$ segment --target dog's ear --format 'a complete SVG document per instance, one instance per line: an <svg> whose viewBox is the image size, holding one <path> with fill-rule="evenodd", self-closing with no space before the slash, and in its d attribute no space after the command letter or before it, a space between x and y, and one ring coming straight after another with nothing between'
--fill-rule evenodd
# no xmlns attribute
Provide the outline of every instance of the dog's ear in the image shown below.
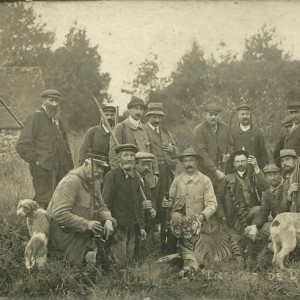
<svg viewBox="0 0 300 300"><path fill-rule="evenodd" d="M30 209L31 213L34 213L39 207L38 203L34 201L33 200L30 204Z"/></svg>

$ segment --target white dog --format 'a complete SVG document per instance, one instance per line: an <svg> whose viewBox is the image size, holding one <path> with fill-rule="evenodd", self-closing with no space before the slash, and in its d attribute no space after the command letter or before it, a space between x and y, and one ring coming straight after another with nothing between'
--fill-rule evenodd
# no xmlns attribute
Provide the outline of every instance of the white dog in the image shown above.
<svg viewBox="0 0 300 300"><path fill-rule="evenodd" d="M275 267L279 267L281 269L285 269L283 262L286 256L295 249L297 245L300 241L300 213L294 213L286 212L280 214L276 216L271 225L270 230L273 248L274 254L273 259L273 263Z"/></svg>
<svg viewBox="0 0 300 300"><path fill-rule="evenodd" d="M42 268L45 264L47 259L47 248L49 232L50 224L50 218L46 211L38 206L37 202L29 199L25 199L18 202L17 215L22 216L27 218L27 224L29 232L31 238L27 245L25 249L25 264L27 269L32 269L36 264L38 268Z"/></svg>

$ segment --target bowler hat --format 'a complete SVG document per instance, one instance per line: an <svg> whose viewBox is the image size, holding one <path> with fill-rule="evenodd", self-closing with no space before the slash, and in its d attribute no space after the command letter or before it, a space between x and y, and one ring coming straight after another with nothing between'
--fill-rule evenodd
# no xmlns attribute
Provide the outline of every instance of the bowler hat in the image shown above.
<svg viewBox="0 0 300 300"><path fill-rule="evenodd" d="M280 172L280 168L278 167L274 164L268 164L263 168L263 172L265 173L276 172Z"/></svg>
<svg viewBox="0 0 300 300"><path fill-rule="evenodd" d="M291 156L297 158L297 154L296 154L295 150L291 149L282 149L281 151L280 149L280 154L278 158L279 159L280 159L286 156Z"/></svg>
<svg viewBox="0 0 300 300"><path fill-rule="evenodd" d="M108 159L107 156L102 155L93 153L88 153L87 155L87 159L89 159L93 161L93 163L95 163L105 167L109 167L108 163L107 162Z"/></svg>
<svg viewBox="0 0 300 300"><path fill-rule="evenodd" d="M219 113L223 111L223 108L215 104L209 104L205 106L205 112L214 112Z"/></svg>
<svg viewBox="0 0 300 300"><path fill-rule="evenodd" d="M236 107L237 111L244 110L250 111L251 110L251 106L247 104L244 103L244 104L239 105Z"/></svg>
<svg viewBox="0 0 300 300"><path fill-rule="evenodd" d="M103 107L102 106L102 111L105 112L111 112L115 113L116 111L116 107L115 106L107 105Z"/></svg>
<svg viewBox="0 0 300 300"><path fill-rule="evenodd" d="M178 158L181 162L184 157L192 156L198 159L203 160L203 157L197 153L195 151L193 148L188 148L184 150L182 154L178 156Z"/></svg>
<svg viewBox="0 0 300 300"><path fill-rule="evenodd" d="M115 147L115 151L118 155L119 152L126 151L131 151L135 153L139 152L138 151L138 149L135 145L131 144L121 144Z"/></svg>
<svg viewBox="0 0 300 300"><path fill-rule="evenodd" d="M41 93L41 97L44 98L52 98L61 99L62 96L60 92L54 89L50 89L46 90Z"/></svg>
<svg viewBox="0 0 300 300"><path fill-rule="evenodd" d="M139 152L136 153L135 158L136 160L143 161L152 162L155 156L151 153L139 151Z"/></svg>
<svg viewBox="0 0 300 300"><path fill-rule="evenodd" d="M165 115L162 109L162 103L154 102L153 103L149 103L148 105L148 109L145 115L145 116L154 115L158 115L165 116Z"/></svg>
<svg viewBox="0 0 300 300"><path fill-rule="evenodd" d="M143 100L135 96L132 96L130 101L127 106L128 110L129 109L136 106L142 106L144 110L145 109L147 108Z"/></svg>

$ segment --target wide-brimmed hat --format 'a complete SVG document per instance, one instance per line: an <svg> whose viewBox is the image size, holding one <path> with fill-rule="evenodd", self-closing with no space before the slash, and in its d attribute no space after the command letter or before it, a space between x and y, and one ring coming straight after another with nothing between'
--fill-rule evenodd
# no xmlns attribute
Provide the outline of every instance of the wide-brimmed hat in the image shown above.
<svg viewBox="0 0 300 300"><path fill-rule="evenodd" d="M192 148L188 148L186 149L185 149L181 155L177 156L177 157L181 162L184 157L192 156L200 160L203 160L203 158L200 154L196 153L194 149Z"/></svg>
<svg viewBox="0 0 300 300"><path fill-rule="evenodd" d="M148 104L148 109L145 115L145 116L154 115L158 115L165 116L165 114L162 109L162 103L153 102Z"/></svg>
<svg viewBox="0 0 300 300"><path fill-rule="evenodd" d="M109 167L108 162L107 163L108 159L107 156L102 155L93 153L88 153L87 155L87 159L89 159L94 163L100 165L104 167Z"/></svg>
<svg viewBox="0 0 300 300"><path fill-rule="evenodd" d="M130 101L127 106L128 110L129 109L136 106L142 106L144 110L147 108L143 100L135 96L132 96Z"/></svg>
<svg viewBox="0 0 300 300"><path fill-rule="evenodd" d="M296 154L295 150L291 149L282 149L281 151L280 149L280 154L278 158L276 159L279 160L284 157L287 156L289 156L297 158L297 154Z"/></svg>
<svg viewBox="0 0 300 300"><path fill-rule="evenodd" d="M133 144L121 144L117 146L116 145L115 149L114 149L117 154L123 151L131 151L135 153L139 152L138 151L138 148Z"/></svg>

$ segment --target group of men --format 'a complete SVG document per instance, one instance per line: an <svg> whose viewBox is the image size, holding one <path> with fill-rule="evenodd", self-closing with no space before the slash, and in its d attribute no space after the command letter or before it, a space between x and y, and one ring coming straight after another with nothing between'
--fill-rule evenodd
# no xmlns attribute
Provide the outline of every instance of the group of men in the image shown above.
<svg viewBox="0 0 300 300"><path fill-rule="evenodd" d="M237 107L238 124L230 127L219 119L223 108L216 105L206 105L204 122L194 128L190 147L179 154L177 146L172 135L161 123L165 114L161 103L149 103L148 108L142 99L133 96L128 104L129 117L116 125L116 107L108 105L102 108L107 122L101 121L99 125L88 129L79 152L79 167L74 169L71 152L64 128L59 118L59 105L62 97L59 91L51 89L41 93L42 103L41 108L28 117L17 143L16 150L23 159L29 163L35 194L34 198L40 206L46 209L51 217L50 232L50 247L63 255L73 264L82 264L91 248L91 242L94 236L102 232L109 243L112 254L116 262L123 266L139 256L141 240L156 232L160 233L163 251L169 253L175 252L177 240L168 229L169 224L168 215L174 223L184 215L197 217L203 224L203 232L211 232L228 228L233 228L242 235L245 231L252 240L263 234L268 235L268 225L271 218L284 211L300 211L300 205L297 201L299 183L294 180L300 153L300 102L290 104L287 108L291 119L289 125L283 128L274 153L277 164L269 164L265 141L261 130L252 123L251 107L245 103ZM182 163L183 172L175 177L178 160ZM143 115L148 119L146 125L141 122Z"/></svg>

